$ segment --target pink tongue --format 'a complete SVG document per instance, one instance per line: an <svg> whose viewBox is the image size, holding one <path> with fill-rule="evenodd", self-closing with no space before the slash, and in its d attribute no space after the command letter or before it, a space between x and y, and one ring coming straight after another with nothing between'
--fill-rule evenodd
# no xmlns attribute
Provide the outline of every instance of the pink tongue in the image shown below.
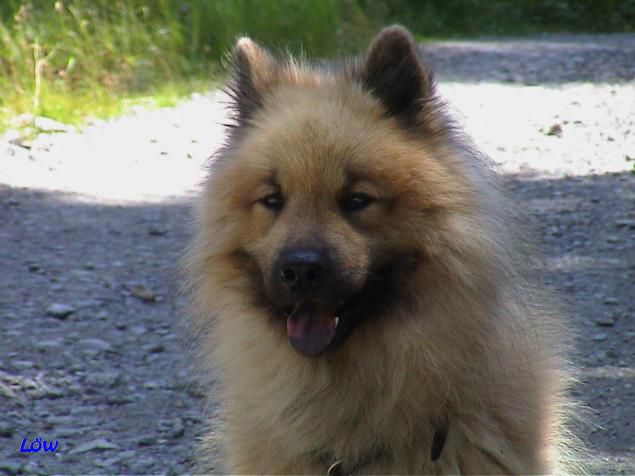
<svg viewBox="0 0 635 476"><path fill-rule="evenodd" d="M287 319L287 333L290 341L294 348L300 352L312 356L319 354L330 344L334 337L337 325L335 313L325 307L311 303L299 303L295 308L293 312Z"/></svg>

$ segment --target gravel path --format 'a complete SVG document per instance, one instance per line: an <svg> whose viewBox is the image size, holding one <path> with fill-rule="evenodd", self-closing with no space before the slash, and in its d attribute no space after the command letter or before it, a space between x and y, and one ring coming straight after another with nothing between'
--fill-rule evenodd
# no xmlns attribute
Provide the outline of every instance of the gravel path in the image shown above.
<svg viewBox="0 0 635 476"><path fill-rule="evenodd" d="M171 109L137 113L106 123L94 123L81 132L42 134L29 144L10 132L0 143L0 473L129 474L180 474L188 470L197 436L203 432L201 393L188 375L188 357L179 341L176 323L181 309L173 266L188 237L189 201L203 176L202 165L222 139L222 95L214 91ZM491 155L508 178L511 189L530 210L543 240L548 283L562 293L580 335L575 359L581 370L577 395L589 408L590 427L580 434L590 449L586 455L594 473L635 474L635 177L632 173L635 155L635 35L580 36L558 35L522 40L448 42L425 45L423 54L437 66L442 90L476 140ZM22 454L19 447L24 438L60 441L56 453Z"/></svg>

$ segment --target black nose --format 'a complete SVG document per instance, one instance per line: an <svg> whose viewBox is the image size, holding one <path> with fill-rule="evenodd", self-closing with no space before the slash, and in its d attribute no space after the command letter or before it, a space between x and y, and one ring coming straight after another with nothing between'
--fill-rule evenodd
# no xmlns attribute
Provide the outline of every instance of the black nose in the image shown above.
<svg viewBox="0 0 635 476"><path fill-rule="evenodd" d="M281 284L290 291L299 292L309 291L318 289L322 285L324 278L327 259L326 254L322 251L318 249L304 248L295 248L284 252L280 257L278 274Z"/></svg>

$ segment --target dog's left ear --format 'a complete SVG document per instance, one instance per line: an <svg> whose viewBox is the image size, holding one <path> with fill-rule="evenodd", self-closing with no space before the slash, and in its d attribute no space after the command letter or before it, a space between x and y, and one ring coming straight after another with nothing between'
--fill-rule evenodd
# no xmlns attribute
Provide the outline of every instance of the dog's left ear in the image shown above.
<svg viewBox="0 0 635 476"><path fill-rule="evenodd" d="M278 66L276 60L265 50L249 38L243 37L238 40L231 55L232 80L228 91L233 100L233 104L239 125L246 125L258 109L262 108L264 94L270 86Z"/></svg>
<svg viewBox="0 0 635 476"><path fill-rule="evenodd" d="M434 95L434 83L431 71L421 62L416 44L410 33L405 28L398 26L393 26L384 29L376 36L369 47L358 73L363 85L379 99L391 115L405 120L409 123L418 123L417 118L427 99L431 99Z"/></svg>

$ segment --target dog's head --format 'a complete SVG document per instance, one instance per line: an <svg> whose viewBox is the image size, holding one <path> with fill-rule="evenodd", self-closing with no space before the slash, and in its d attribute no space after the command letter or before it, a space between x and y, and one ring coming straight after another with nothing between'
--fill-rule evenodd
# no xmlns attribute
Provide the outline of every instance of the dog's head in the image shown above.
<svg viewBox="0 0 635 476"><path fill-rule="evenodd" d="M343 341L356 326L367 319L381 316L391 306L404 305L414 291L411 280L435 245L435 221L446 211L463 206L461 195L454 192L462 186L439 160L439 146L448 127L439 111L431 75L421 62L411 35L397 26L382 31L371 45L363 59L337 70L322 70L276 59L249 39L240 39L233 53L234 78L229 90L236 118L228 146L214 163L214 176L209 186L225 215L216 218L215 228L223 232L226 254L232 256L251 295L276 322L286 322L286 332L295 349L307 355L317 355Z"/></svg>

